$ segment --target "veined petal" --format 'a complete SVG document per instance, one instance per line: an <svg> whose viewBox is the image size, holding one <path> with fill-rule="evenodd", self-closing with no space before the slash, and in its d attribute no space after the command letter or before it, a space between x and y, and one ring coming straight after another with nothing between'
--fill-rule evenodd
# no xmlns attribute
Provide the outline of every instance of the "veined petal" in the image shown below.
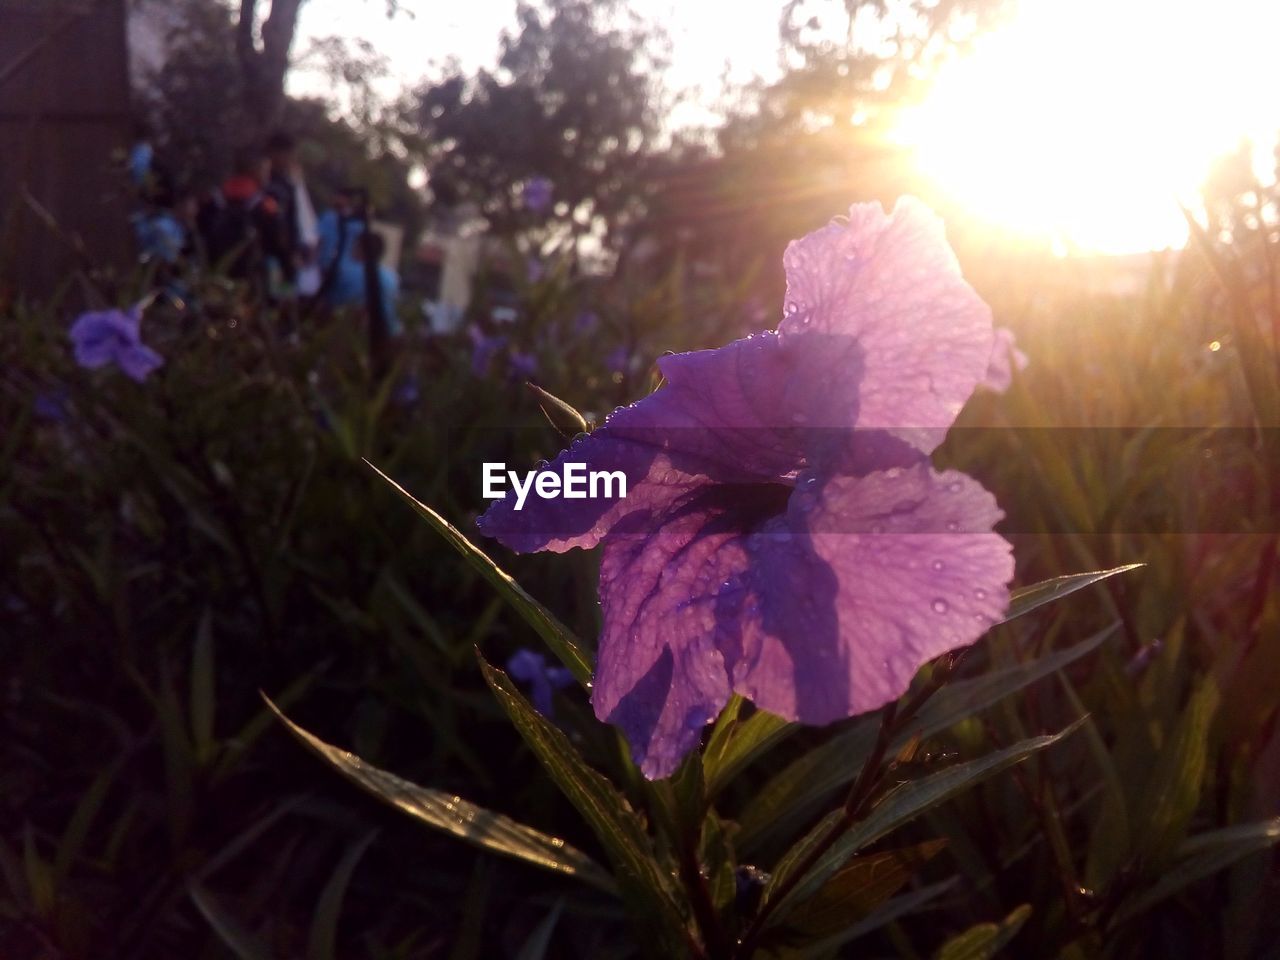
<svg viewBox="0 0 1280 960"><path fill-rule="evenodd" d="M515 492L492 505L478 521L481 531L519 552L593 547L623 518L651 517L711 483L738 484L787 482L804 463L805 430L778 414L786 408L777 401L804 372L795 370L795 355L781 347L775 334L742 339L718 349L665 357L659 365L670 382L648 397L613 412L596 432L579 438L544 469L562 476L567 464L582 464L587 472L621 472L626 478L627 498L543 499L531 492L521 510L516 510Z"/></svg>
<svg viewBox="0 0 1280 960"><path fill-rule="evenodd" d="M751 592L758 598L758 617L744 624L743 648L732 674L734 689L762 708L792 720L821 724L875 709L903 694L920 666L941 654L973 643L1005 612L1013 566L1010 544L991 529L1002 516L992 496L973 479L954 471L939 473L924 464L875 472L864 477L801 478L785 514L764 526L748 543Z"/></svg>
<svg viewBox="0 0 1280 960"><path fill-rule="evenodd" d="M604 545L599 588L604 622L592 700L597 717L621 728L643 773L650 778L665 777L675 770L683 756L698 745L703 727L714 719L729 698L730 686L725 651L733 655L745 590L743 584L750 558L746 548L747 532L781 507L787 489L712 487L675 508L656 523L630 532L621 523Z"/></svg>
<svg viewBox="0 0 1280 960"><path fill-rule="evenodd" d="M790 244L783 258L788 282L783 317L778 330L785 340L821 335L826 342L806 374L811 378L831 378L833 368L847 367L855 352L860 370L855 408L859 428L887 428L927 453L935 449L988 368L993 339L990 310L963 278L945 238L941 221L919 201L904 197L889 216L876 203L852 206L847 224L834 223ZM824 413L820 407L810 412L830 426L844 425L842 409Z"/></svg>

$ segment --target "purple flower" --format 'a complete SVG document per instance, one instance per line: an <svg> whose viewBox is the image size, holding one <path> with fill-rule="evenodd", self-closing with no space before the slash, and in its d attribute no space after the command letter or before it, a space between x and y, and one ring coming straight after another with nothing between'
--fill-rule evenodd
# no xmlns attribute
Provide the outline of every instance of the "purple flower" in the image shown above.
<svg viewBox="0 0 1280 960"><path fill-rule="evenodd" d="M600 322L599 317L594 311L583 311L576 316L573 323L573 330L576 335L583 336L587 336L595 332L599 327Z"/></svg>
<svg viewBox="0 0 1280 960"><path fill-rule="evenodd" d="M877 708L901 696L922 663L975 641L1006 609L1013 564L1009 544L992 530L1002 515L990 493L961 472L936 472L927 460L986 371L993 341L990 311L963 279L936 217L916 200L904 199L890 217L877 204L853 206L848 223L833 223L788 246L784 260L788 280L784 312L779 328L711 350L662 357L663 388L613 415L543 469L563 476L565 463L583 463L587 472L620 471L627 480L626 496L546 500L532 494L519 511L513 497L494 503L479 522L482 531L520 552L603 546L599 587L603 619L592 699L596 716L621 727L645 776L662 777L673 772L735 691L785 719L820 725Z"/></svg>
<svg viewBox="0 0 1280 960"><path fill-rule="evenodd" d="M97 369L114 362L128 376L140 383L165 362L160 355L142 343L140 337L141 308L136 306L127 311L113 310L83 313L72 325L69 334L74 346L75 360L84 368Z"/></svg>
<svg viewBox="0 0 1280 960"><path fill-rule="evenodd" d="M514 679L528 686L534 707L547 718L554 718L553 692L569 687L573 681L572 673L561 667L548 667L546 659L542 654L523 648L507 661L506 670Z"/></svg>
<svg viewBox="0 0 1280 960"><path fill-rule="evenodd" d="M537 375L538 367L537 358L530 353L520 352L512 352L508 359L508 373L512 380L525 381L533 378Z"/></svg>
<svg viewBox="0 0 1280 960"><path fill-rule="evenodd" d="M625 345L619 345L612 350L605 358L605 364L608 370L613 373L625 373L628 369L630 365L631 353Z"/></svg>
<svg viewBox="0 0 1280 960"><path fill-rule="evenodd" d="M1006 392L1012 384L1014 368L1021 372L1027 367L1029 360L1026 354L1017 347L1015 335L1009 328L1001 327L994 331L994 341L987 371L980 385L986 389L1000 393Z"/></svg>
<svg viewBox="0 0 1280 960"><path fill-rule="evenodd" d="M536 214L546 213L551 207L553 199L554 186L548 178L536 176L526 181L522 189L522 198L525 208Z"/></svg>
<svg viewBox="0 0 1280 960"><path fill-rule="evenodd" d="M412 406L419 401L421 395L418 379L413 375L409 375L399 382L392 396L393 402L400 406Z"/></svg>
<svg viewBox="0 0 1280 960"><path fill-rule="evenodd" d="M478 327L473 325L467 331L472 344L471 368L474 376L481 377L486 375L493 359L508 344L508 338L504 336L488 336Z"/></svg>
<svg viewBox="0 0 1280 960"><path fill-rule="evenodd" d="M68 409L70 398L68 390L64 387L60 387L54 391L41 393L36 396L33 405L33 412L38 418L58 423L66 423L69 418Z"/></svg>

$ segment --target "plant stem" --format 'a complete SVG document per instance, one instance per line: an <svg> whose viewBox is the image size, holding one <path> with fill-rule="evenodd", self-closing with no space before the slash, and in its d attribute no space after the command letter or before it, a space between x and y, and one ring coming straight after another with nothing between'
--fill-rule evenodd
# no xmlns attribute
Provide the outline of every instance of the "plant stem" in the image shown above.
<svg viewBox="0 0 1280 960"><path fill-rule="evenodd" d="M748 929L739 942L735 957L739 960L747 960L754 955L766 922L776 907L796 886L838 839L854 825L863 812L882 775L881 766L889 745L897 731L897 701L884 708L875 744L845 800L841 817L770 896L752 921Z"/></svg>

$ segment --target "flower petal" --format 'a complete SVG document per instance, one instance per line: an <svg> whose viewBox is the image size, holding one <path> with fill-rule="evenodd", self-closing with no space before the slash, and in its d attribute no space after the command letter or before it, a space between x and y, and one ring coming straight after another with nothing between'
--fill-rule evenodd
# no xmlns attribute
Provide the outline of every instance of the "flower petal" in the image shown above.
<svg viewBox="0 0 1280 960"><path fill-rule="evenodd" d="M987 371L980 386L986 389L999 393L1005 393L1012 384L1014 369L1020 371L1026 368L1029 362L1027 355L1018 348L1015 335L1009 328L1001 327L996 329Z"/></svg>
<svg viewBox="0 0 1280 960"><path fill-rule="evenodd" d="M747 531L781 506L787 490L709 486L647 527L648 535L628 535L622 524L607 542L602 555L600 588L603 622L592 701L596 716L621 728L643 773L650 778L669 776L684 756L698 745L703 727L714 719L730 695L729 675L722 650L734 650L739 605L745 595L741 583L749 560L745 546Z"/></svg>
<svg viewBox="0 0 1280 960"><path fill-rule="evenodd" d="M847 224L832 224L790 244L783 258L788 282L783 318L777 331L786 339L823 335L827 339L807 373L812 381L829 377L833 369L847 368L855 353L860 371L855 409L859 428L887 428L927 453L934 450L987 369L993 338L990 310L964 280L945 238L941 221L920 202L908 197L899 202L890 216L875 203L852 206ZM842 425L843 410L810 412L823 419L823 425Z"/></svg>
<svg viewBox="0 0 1280 960"><path fill-rule="evenodd" d="M758 598L757 615L743 623L743 649L733 670L733 688L761 708L792 720L821 724L875 709L902 695L920 666L937 656L975 642L1006 610L1013 565L1010 545L991 529L1002 515L992 496L971 478L953 471L938 473L924 464L875 472L864 477L802 478L784 516L773 520L749 539L749 590Z"/></svg>
<svg viewBox="0 0 1280 960"><path fill-rule="evenodd" d="M663 358L661 366L670 381L665 387L632 405L616 410L594 433L579 438L544 470L563 476L566 464L582 464L588 472L621 472L626 478L627 498L542 499L532 491L522 509L517 510L514 492L492 505L478 521L481 531L519 552L547 549L559 552L575 547L591 548L625 517L652 517L687 495L701 491L707 482L750 483L786 481L802 463L801 437L796 428L770 425L774 413L766 398L782 393L795 373L773 334L736 341L723 348Z"/></svg>
<svg viewBox="0 0 1280 960"><path fill-rule="evenodd" d="M164 363L163 357L154 350L140 343L118 349L116 356L116 360L122 371L132 379L140 383Z"/></svg>

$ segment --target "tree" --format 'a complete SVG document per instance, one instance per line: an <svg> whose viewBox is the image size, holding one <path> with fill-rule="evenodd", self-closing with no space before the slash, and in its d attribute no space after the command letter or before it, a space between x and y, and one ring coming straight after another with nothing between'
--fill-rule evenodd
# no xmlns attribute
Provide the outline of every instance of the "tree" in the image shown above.
<svg viewBox="0 0 1280 960"><path fill-rule="evenodd" d="M509 236L532 231L560 235L572 250L586 233L595 233L606 249L616 240L620 228L643 210L645 176L659 134L661 90L656 75L664 65L661 34L632 15L622 15L618 1L550 0L541 8L522 1L517 8L518 31L503 34L497 68L467 76L454 65L441 77L421 87L407 105L407 119L414 130L418 153L429 169L431 189L440 208L467 205L479 212L495 234ZM554 205L546 215L534 213L521 204L521 188L536 177L552 181Z"/></svg>
<svg viewBox="0 0 1280 960"><path fill-rule="evenodd" d="M240 0L235 33L235 50L242 77L242 89L247 115L259 117L259 133L277 123L282 113L285 97L285 81L290 63L290 53L297 29L299 14L305 0L271 0L269 11L258 28L259 0Z"/></svg>
<svg viewBox="0 0 1280 960"><path fill-rule="evenodd" d="M886 135L899 108L922 95L935 68L1008 11L1009 0L788 0L779 18L780 77L743 90L709 143L691 143L668 161L655 196L649 230L656 236L680 238L680 256L711 265L718 264L726 275L741 275L747 264L775 256L788 240L815 228L854 201L879 200L888 204L904 192L922 192L901 148ZM764 296L777 297L782 277L770 269Z"/></svg>
<svg viewBox="0 0 1280 960"><path fill-rule="evenodd" d="M242 78L242 93L247 115L256 119L252 133L259 135L279 122L285 104L285 82L291 63L290 56L297 31L300 12L306 0L271 0L264 15L261 0L239 0L235 32L235 51ZM399 0L383 0L388 18L401 10Z"/></svg>

